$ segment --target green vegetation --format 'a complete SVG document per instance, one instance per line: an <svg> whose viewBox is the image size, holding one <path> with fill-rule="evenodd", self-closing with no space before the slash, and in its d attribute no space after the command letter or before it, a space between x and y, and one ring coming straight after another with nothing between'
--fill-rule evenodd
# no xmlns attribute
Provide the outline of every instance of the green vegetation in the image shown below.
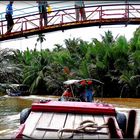
<svg viewBox="0 0 140 140"><path fill-rule="evenodd" d="M44 95L61 95L63 90L63 81L70 79L79 79L88 78L97 79L104 82L104 97L140 97L140 27L134 32L134 36L128 42L124 36L119 36L114 38L111 31L105 32L104 37L102 34L102 40L100 41L94 38L89 42L84 41L79 38L64 39L65 47L58 44L54 45L57 47L51 51L47 49L42 51L41 43L45 40L44 35L40 34L37 40L40 44L41 51L37 51L36 49L29 51L29 49L23 52L16 50L0 50L0 83L22 83L28 85L30 89L31 94Z"/></svg>

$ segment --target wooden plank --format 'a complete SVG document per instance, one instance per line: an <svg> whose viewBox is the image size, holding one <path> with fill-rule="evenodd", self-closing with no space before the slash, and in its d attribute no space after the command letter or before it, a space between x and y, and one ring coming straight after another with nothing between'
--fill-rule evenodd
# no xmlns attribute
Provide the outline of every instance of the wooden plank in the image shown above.
<svg viewBox="0 0 140 140"><path fill-rule="evenodd" d="M22 133L32 138L39 139L58 139L58 130L62 128L76 129L76 128L80 126L80 123L86 120L96 121L94 122L99 126L100 126L106 123L107 123L108 119L111 116L102 115L104 116L96 115L81 114L67 113L57 113L49 112L45 113L39 112L31 112L31 113L25 123L25 129ZM108 139L109 137L109 135L97 134L91 134L79 133L75 133L72 139ZM55 129L55 131L51 130L38 130L35 128L48 128ZM108 133L108 128L102 128L102 129L97 132L103 132ZM117 123L115 117L113 117L115 121L117 128L119 128ZM69 134L71 133L65 133L67 132L63 133L63 136L67 136L65 134L71 135Z"/></svg>
<svg viewBox="0 0 140 140"><path fill-rule="evenodd" d="M75 117L74 124L73 128L75 129L80 126L80 124L83 120L82 119L82 115L80 114L76 114ZM83 134L81 133L78 133L74 134L74 135L72 139L83 139Z"/></svg>
<svg viewBox="0 0 140 140"><path fill-rule="evenodd" d="M104 119L104 116L94 115L95 124L96 122L98 126L100 126L106 123ZM108 139L109 137L110 136L106 135L99 134L98 137L98 139ZM102 129L97 132L100 132L108 133L108 128L102 128Z"/></svg>
<svg viewBox="0 0 140 140"><path fill-rule="evenodd" d="M64 129L73 129L74 127L75 118L75 114L72 113L68 113L67 118L65 124ZM72 132L63 132L62 134L62 138L65 139L69 139L70 137L71 135L72 137Z"/></svg>
<svg viewBox="0 0 140 140"><path fill-rule="evenodd" d="M49 126L51 122L51 120L53 116L54 113L50 112L45 112L47 113L43 113L38 122L36 126L36 128L45 128ZM42 139L44 136L46 131L44 130L42 131L41 129L41 131L36 129L35 130L32 135L32 137L39 139Z"/></svg>
<svg viewBox="0 0 140 140"><path fill-rule="evenodd" d="M50 123L49 127L51 128L58 129L58 130L64 127L66 118L67 117L67 113L54 113L54 114ZM43 139L58 139L58 132L56 131L46 131L45 135L44 135Z"/></svg>
<svg viewBox="0 0 140 140"><path fill-rule="evenodd" d="M98 139L98 134L84 134L83 137L83 139ZM83 121L88 120L95 122L93 115L88 115L85 114L82 116L83 120L82 118Z"/></svg>
<svg viewBox="0 0 140 140"><path fill-rule="evenodd" d="M27 119L25 123L25 128L23 132L23 136L24 135L31 137L32 133L34 130L36 126L36 125L40 118L42 114L42 112L31 112Z"/></svg>

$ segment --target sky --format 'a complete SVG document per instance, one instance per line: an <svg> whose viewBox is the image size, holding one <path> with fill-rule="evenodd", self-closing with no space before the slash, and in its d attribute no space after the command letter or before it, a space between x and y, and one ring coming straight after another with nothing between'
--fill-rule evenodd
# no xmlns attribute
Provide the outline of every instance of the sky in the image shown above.
<svg viewBox="0 0 140 140"><path fill-rule="evenodd" d="M124 35L127 39L128 41L131 37L132 38L134 31L140 26L138 25L126 25L128 26L122 25L115 25L111 26L101 26L101 28L100 28L97 26L93 27L95 26L81 28L65 30L64 32L60 31L51 32L49 33L45 33L46 42L45 40L42 44L42 49L46 49L47 48L51 50L55 47L54 44L59 44L64 46L64 41L65 39L74 38L80 38L84 40L84 41L88 41L90 42L92 38L96 38L99 40L101 40L101 35L104 35L105 32L109 30L109 32L110 30L115 38L118 35ZM27 39L23 38L14 39L6 41L0 42L0 47L1 49L8 48L15 49L19 49L23 51L27 49L27 46L30 50L35 48L35 44L36 42L37 36L33 37L33 36ZM25 1L24 4L18 3L19 2L14 3L14 9L29 7L34 6L37 4L34 2L29 3L28 1ZM0 2L1 11L0 13L5 12L5 10L6 4L9 2L4 1L6 2ZM38 43L37 48L39 50L40 50L40 46ZM69 3L68 5L70 5Z"/></svg>

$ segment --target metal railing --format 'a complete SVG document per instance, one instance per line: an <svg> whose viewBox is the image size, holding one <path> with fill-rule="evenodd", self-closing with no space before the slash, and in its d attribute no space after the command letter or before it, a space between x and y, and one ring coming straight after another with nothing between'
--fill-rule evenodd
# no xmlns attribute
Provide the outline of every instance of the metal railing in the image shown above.
<svg viewBox="0 0 140 140"><path fill-rule="evenodd" d="M139 19L140 21L140 4L136 4L132 3L134 4L116 4L94 5L89 5L85 7L84 8L86 12L86 17L87 17L86 21L83 21L81 17L77 23L76 19L75 8L71 8L72 5L70 5L70 8L61 7L63 8L54 10L49 14L48 15L48 22L47 26L40 26L39 21L40 21L40 17L37 7L34 11L22 14L15 15L13 18L14 20L14 25L11 34L18 33L16 32L23 33L29 31L39 30L43 30L46 28L52 28L52 26L55 26L56 28L61 25L70 24L77 24L88 21L96 21L104 22L106 19L111 21L113 19L127 19L128 22L130 18L131 19ZM1 37L2 37L6 34L7 30L7 21L3 18L1 18L0 25ZM25 7L24 9L20 9L26 11L27 10ZM32 7L28 7L28 11L30 8L34 8ZM87 23L88 24L90 22L87 22Z"/></svg>

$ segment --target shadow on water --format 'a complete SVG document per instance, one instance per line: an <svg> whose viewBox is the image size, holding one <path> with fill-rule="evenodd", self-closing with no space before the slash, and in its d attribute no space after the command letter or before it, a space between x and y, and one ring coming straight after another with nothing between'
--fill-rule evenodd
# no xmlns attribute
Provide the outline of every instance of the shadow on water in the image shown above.
<svg viewBox="0 0 140 140"><path fill-rule="evenodd" d="M59 97L55 96L33 96L15 97L10 97L6 95L7 96L0 96L0 138L11 138L11 135L16 131L20 124L19 123L19 119L21 110L28 107L31 107L32 102L36 100L45 99L58 100ZM140 99L119 98L105 98L99 99L101 98L97 98L95 99L100 100L106 103L110 103L114 105L116 109L127 114L128 114L129 110L133 109L137 110L138 113L137 122L138 120L140 125Z"/></svg>

